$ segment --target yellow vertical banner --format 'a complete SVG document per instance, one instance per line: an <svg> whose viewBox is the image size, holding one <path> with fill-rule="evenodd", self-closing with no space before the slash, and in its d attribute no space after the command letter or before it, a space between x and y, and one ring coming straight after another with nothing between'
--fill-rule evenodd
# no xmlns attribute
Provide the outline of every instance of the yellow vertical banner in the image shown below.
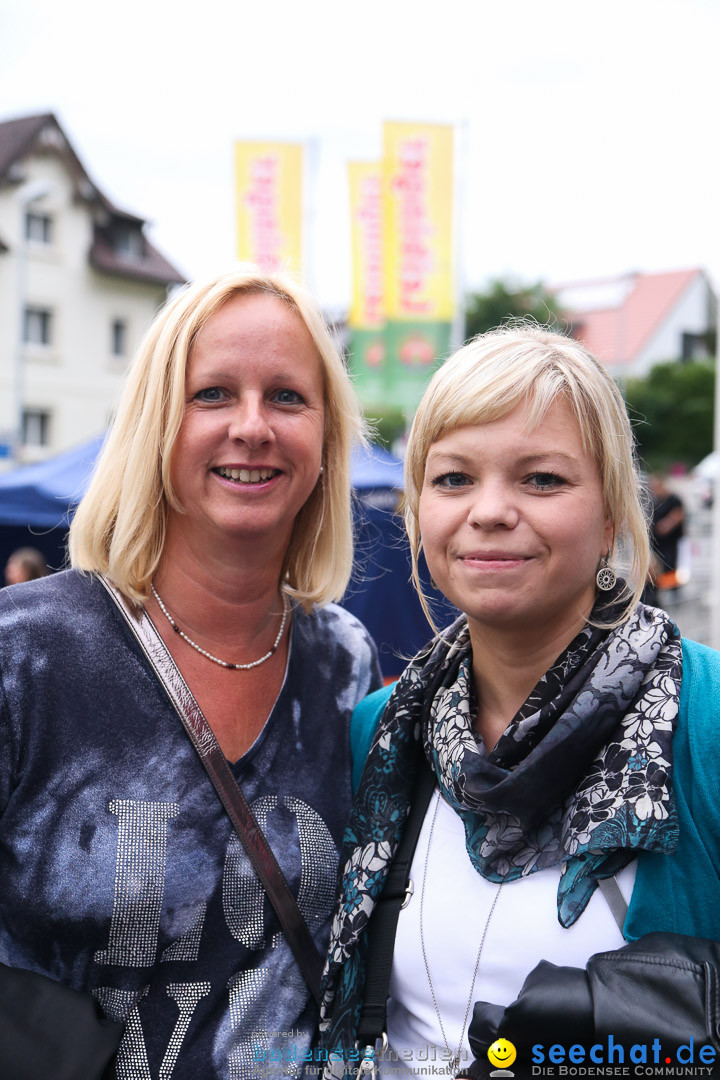
<svg viewBox="0 0 720 1080"><path fill-rule="evenodd" d="M348 320L350 326L356 329L367 330L376 329L384 324L383 271L382 191L382 164L378 162L348 162L348 172L350 199L353 279L352 303Z"/></svg>
<svg viewBox="0 0 720 1080"><path fill-rule="evenodd" d="M352 276L352 301L348 319L349 334L348 349L359 395L365 405L376 411L384 400L386 363L384 296L382 205L383 169L381 162L348 162L351 226Z"/></svg>
<svg viewBox="0 0 720 1080"><path fill-rule="evenodd" d="M237 234L237 253L240 260L253 262L267 273L284 266L297 272L302 270L303 178L303 148L301 144L239 141L235 143L235 178Z"/></svg>
<svg viewBox="0 0 720 1080"><path fill-rule="evenodd" d="M384 126L384 194L386 297L388 319L399 320L451 321L455 307L452 250L453 184L453 127L445 125L386 122Z"/></svg>
<svg viewBox="0 0 720 1080"><path fill-rule="evenodd" d="M455 291L453 269L453 127L448 125L386 122L383 129L383 248L387 359L386 400L407 410L415 408L430 373L449 350L451 326L455 307Z"/></svg>

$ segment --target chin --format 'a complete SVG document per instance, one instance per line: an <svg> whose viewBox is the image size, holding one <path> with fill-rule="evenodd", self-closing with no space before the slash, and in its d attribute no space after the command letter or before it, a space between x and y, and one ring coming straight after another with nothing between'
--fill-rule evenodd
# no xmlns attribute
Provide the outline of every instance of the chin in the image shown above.
<svg viewBox="0 0 720 1080"><path fill-rule="evenodd" d="M221 518L214 521L207 535L208 543L215 544L219 541L232 545L236 543L250 542L254 540L267 542L269 536L278 533L278 528L276 524L269 525L258 522L248 524L247 520L241 520L225 518Z"/></svg>
<svg viewBox="0 0 720 1080"><path fill-rule="evenodd" d="M536 604L530 603L525 599L490 588L483 591L483 595L472 597L467 593L445 594L450 601L471 620L482 625L505 625L516 621L521 625L528 620L540 615L540 610Z"/></svg>
<svg viewBox="0 0 720 1080"><path fill-rule="evenodd" d="M498 631L505 633L516 633L519 638L540 634L548 636L570 630L574 633L581 627L587 616L577 598L568 603L540 605L536 603L526 605L507 602L503 604L498 597L498 602L479 605L472 610L465 610L468 620L473 623L480 629L487 632Z"/></svg>
<svg viewBox="0 0 720 1080"><path fill-rule="evenodd" d="M486 630L516 631L523 634L529 629L543 625L543 618L539 613L531 612L520 612L499 607L498 609L465 612L469 621Z"/></svg>

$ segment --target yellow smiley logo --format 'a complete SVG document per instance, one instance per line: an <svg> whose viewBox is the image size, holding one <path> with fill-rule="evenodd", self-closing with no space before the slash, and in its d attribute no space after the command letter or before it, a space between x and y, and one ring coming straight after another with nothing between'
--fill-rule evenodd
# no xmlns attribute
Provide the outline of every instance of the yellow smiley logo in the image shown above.
<svg viewBox="0 0 720 1080"><path fill-rule="evenodd" d="M508 1039L500 1038L491 1045L488 1050L488 1058L491 1064L500 1068L506 1068L513 1064L516 1058L517 1054L515 1046Z"/></svg>

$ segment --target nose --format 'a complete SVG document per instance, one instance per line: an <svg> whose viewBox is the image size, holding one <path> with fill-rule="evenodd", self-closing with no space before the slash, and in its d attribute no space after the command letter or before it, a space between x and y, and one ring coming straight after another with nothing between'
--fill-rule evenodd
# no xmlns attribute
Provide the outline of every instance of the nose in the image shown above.
<svg viewBox="0 0 720 1080"><path fill-rule="evenodd" d="M499 480L486 480L475 489L471 504L468 510L467 521L471 527L488 531L497 528L513 529L517 526L520 516L512 487Z"/></svg>
<svg viewBox="0 0 720 1080"><path fill-rule="evenodd" d="M259 447L269 442L273 441L274 435L265 406L265 402L261 397L253 395L245 395L234 407L230 418L228 434L232 441L243 443L252 448Z"/></svg>

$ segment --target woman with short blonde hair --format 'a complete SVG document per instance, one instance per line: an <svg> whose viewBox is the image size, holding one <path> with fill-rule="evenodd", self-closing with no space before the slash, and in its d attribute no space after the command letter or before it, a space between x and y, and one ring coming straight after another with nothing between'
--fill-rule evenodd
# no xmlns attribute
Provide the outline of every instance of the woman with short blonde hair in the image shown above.
<svg viewBox="0 0 720 1080"><path fill-rule="evenodd" d="M530 1075L553 1042L582 1043L629 1030L669 1046L683 1028L672 987L659 989L658 973L707 970L697 994L700 1027L716 970L720 932L720 800L716 774L720 751L720 654L681 637L667 613L639 602L648 564L648 540L632 433L620 392L606 371L582 345L541 327L502 328L468 342L435 373L420 404L407 442L405 512L418 589L417 559L422 551L435 584L460 613L409 665L397 684L372 695L355 710L352 729L356 747L370 747L345 838L341 897L333 926L321 1024L327 1060L324 1078L423 1075L428 1067L451 1076ZM594 1014L588 988L591 955L604 964L593 985L607 988ZM629 958L622 947L646 934L651 937ZM698 956L713 958L714 967L703 969Z"/></svg>
<svg viewBox="0 0 720 1080"><path fill-rule="evenodd" d="M421 548L418 515L428 449L437 438L465 425L490 423L507 415L525 400L529 401L528 427L537 426L559 394L568 402L581 435L582 443L598 461L604 502L616 527L609 561L627 576L627 610L631 611L640 598L647 575L650 555L646 513L643 504L643 486L635 455L635 440L622 396L608 372L580 342L538 326L523 325L498 328L471 341L455 354L452 365L445 365L431 381L414 419L405 462L405 526L410 540L414 581L427 615L431 615L418 578L418 558Z"/></svg>

